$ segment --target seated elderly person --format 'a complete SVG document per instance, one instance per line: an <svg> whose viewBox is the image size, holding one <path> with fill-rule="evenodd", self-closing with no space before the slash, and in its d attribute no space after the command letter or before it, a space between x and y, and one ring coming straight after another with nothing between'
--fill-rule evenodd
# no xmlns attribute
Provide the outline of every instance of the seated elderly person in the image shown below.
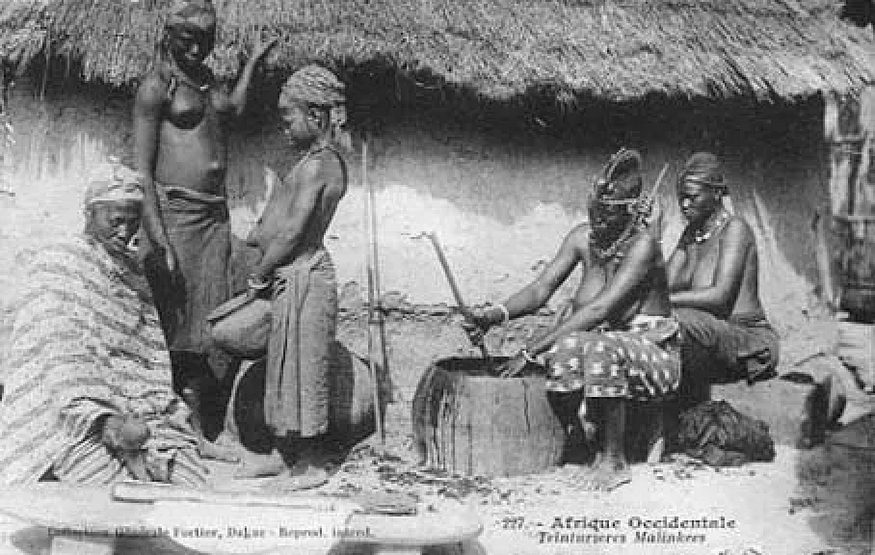
<svg viewBox="0 0 875 555"><path fill-rule="evenodd" d="M105 484L124 479L133 479L203 485L208 473L201 459L199 442L189 423L190 410L172 390L169 355L149 289L128 247L139 226L143 194L133 173L123 167L106 167L89 183L85 203L85 231L21 256L25 279L14 318L10 349L4 362L5 390L0 408L0 484L23 484L51 478L76 483Z"/></svg>
<svg viewBox="0 0 875 555"><path fill-rule="evenodd" d="M752 382L774 376L779 356L779 337L767 320L758 292L758 254L754 235L749 225L741 218L730 213L723 204L723 198L727 193L721 163L715 155L703 152L694 154L686 163L677 183L677 194L683 216L688 222L668 263L670 298L681 328L683 380L681 391L683 405L688 406L707 399L709 384L746 380Z"/></svg>
<svg viewBox="0 0 875 555"><path fill-rule="evenodd" d="M587 478L595 488L609 489L623 482L627 461L624 445L626 406L631 400L658 401L666 398L678 388L680 367L677 340L678 325L671 317L664 260L657 239L646 226L640 209L642 186L640 155L636 151L622 150L609 162L589 201L590 225L579 225L568 234L558 252L539 277L499 305L475 310L473 316L480 330L535 311L546 303L577 266L582 270L581 280L573 301L571 313L541 337L533 341L509 362L509 374L517 373L527 362L545 365L547 374L546 388L556 396L557 406L572 404L583 428L592 427L586 416L594 412L604 416L604 445ZM471 333L473 341L481 338L475 333ZM567 419L560 409L560 418Z"/></svg>

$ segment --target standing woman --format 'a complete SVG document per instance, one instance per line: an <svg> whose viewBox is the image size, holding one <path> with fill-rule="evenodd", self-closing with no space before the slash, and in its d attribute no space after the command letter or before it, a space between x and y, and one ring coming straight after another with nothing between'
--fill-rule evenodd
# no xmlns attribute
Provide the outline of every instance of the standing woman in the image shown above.
<svg viewBox="0 0 875 555"><path fill-rule="evenodd" d="M279 109L290 140L305 153L274 191L257 226L249 237L249 243L259 248L262 255L249 276L249 288L256 294L269 295L272 300L272 325L268 346L264 401L265 421L274 441L271 454L249 454L237 477L251 477L283 473L291 462L291 480L287 487L313 487L324 482L328 475L319 463L321 438L328 430L330 352L335 339L338 298L334 265L324 243L325 234L347 189L347 169L342 150L349 147L350 139L345 127L346 119L344 84L329 70L319 65L309 65L294 73L283 86L279 101Z"/></svg>
<svg viewBox="0 0 875 555"><path fill-rule="evenodd" d="M210 367L208 355L211 349L206 315L230 296L227 272L231 240L225 181L227 166L227 123L230 118L242 114L255 65L272 47L273 41L259 44L246 64L236 85L229 94L218 86L211 71L203 62L213 49L216 36L216 12L209 0L176 0L168 12L157 65L138 88L134 109L135 152L145 194L143 219L144 235L143 256L173 360L175 385L192 409L200 432L204 410L202 397L205 386L221 379L224 369Z"/></svg>

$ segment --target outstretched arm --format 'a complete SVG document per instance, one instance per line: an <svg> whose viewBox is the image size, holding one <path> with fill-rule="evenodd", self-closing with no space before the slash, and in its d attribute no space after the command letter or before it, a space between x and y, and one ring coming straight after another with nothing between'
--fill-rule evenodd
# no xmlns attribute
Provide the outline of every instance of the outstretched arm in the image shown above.
<svg viewBox="0 0 875 555"><path fill-rule="evenodd" d="M582 227L577 227L568 234L554 257L538 277L502 303L507 310L510 319L531 313L543 306L568 277L581 259L579 255L580 246L586 242L586 230ZM483 315L490 325L499 322L504 316L501 310L493 308Z"/></svg>
<svg viewBox="0 0 875 555"><path fill-rule="evenodd" d="M136 164L141 176L141 184L144 190L143 227L150 242L160 250L164 250L167 266L172 273L175 269L176 261L169 243L158 201L155 182L155 177L160 127L163 116L163 111L167 85L155 74L145 80L138 89L133 109L135 152Z"/></svg>
<svg viewBox="0 0 875 555"><path fill-rule="evenodd" d="M278 40L274 38L266 41L260 41L254 50L252 55L245 64L240 77L237 82L230 96L230 100L234 115L238 117L243 114L247 101L248 93L255 67L274 46Z"/></svg>
<svg viewBox="0 0 875 555"><path fill-rule="evenodd" d="M678 307L698 308L716 314L727 314L731 312L732 306L740 288L744 271L746 254L753 245L752 234L746 223L739 219L734 219L729 222L720 238L718 259L713 280L710 286L673 292L670 296L672 305Z"/></svg>
<svg viewBox="0 0 875 555"><path fill-rule="evenodd" d="M545 304L571 273L578 262L582 260L579 249L588 242L586 227L578 226L567 235L553 259L535 280L507 299L501 305L506 311L496 306L471 310L472 321L462 324L472 344L481 344L484 335L490 327L502 322L505 318L510 319L532 312Z"/></svg>
<svg viewBox="0 0 875 555"><path fill-rule="evenodd" d="M642 234L637 239L614 276L605 287L593 300L577 310L567 319L526 349L530 354L535 355L548 350L557 339L573 331L588 330L609 319L625 306L634 292L647 278L659 252L659 246L650 234Z"/></svg>

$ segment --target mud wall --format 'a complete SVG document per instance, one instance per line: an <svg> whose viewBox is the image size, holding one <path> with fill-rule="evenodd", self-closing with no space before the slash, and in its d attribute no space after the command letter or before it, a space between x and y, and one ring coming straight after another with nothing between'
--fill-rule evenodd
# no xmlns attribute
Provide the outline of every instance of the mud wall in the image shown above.
<svg viewBox="0 0 875 555"><path fill-rule="evenodd" d="M680 228L672 185L685 156L698 149L711 149L724 157L735 208L755 226L762 257L762 287L766 305L781 327L806 306L816 279L811 223L815 210L828 204L820 102L815 99L792 105L681 102L651 99L631 105L579 104L574 111L547 104L488 105L434 97L360 108L352 114L353 129L369 128L369 174L377 193L378 233L383 291L413 304L452 304L451 295L424 232L437 231L463 292L470 302L500 299L535 276L555 251L567 230L585 219L585 200L592 178L609 155L621 146L636 147L644 153L648 179L652 182L665 162L671 165L661 196L668 224L665 244L668 252ZM41 93L23 81L12 91L10 124L3 149L0 202L0 300L14 291L13 257L22 247L79 229L82 178L90 164L108 155L131 160L130 93L69 81ZM232 137L231 168L228 183L234 233L243 238L256 218L268 191L296 160L263 96ZM350 158L351 186L327 238L347 301L365 292L365 241L359 132L356 152Z"/></svg>

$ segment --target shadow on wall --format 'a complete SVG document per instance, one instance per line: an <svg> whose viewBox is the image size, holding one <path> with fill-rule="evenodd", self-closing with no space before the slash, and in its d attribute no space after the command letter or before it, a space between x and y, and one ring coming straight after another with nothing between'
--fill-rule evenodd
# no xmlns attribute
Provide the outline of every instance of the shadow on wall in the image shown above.
<svg viewBox="0 0 875 555"><path fill-rule="evenodd" d="M419 233L432 224L441 236L458 237L462 257L478 257L484 266L497 257L525 259L526 265L499 261L492 267L460 271L460 281L478 280L477 274L491 273L494 281L525 268L537 268L554 254L563 234L585 219L585 203L592 181L608 158L621 146L636 148L644 154L647 183L652 183L665 162L671 165L661 192L675 238L681 226L674 190L677 173L691 152L708 149L723 157L736 210L753 224L764 260L763 283L782 283L772 296L782 303L788 279L801 297L816 279L811 225L815 211L827 201L821 103L814 99L794 105L757 105L745 101L691 102L652 98L628 105L580 101L575 112L564 112L554 105L534 101L503 104L482 103L453 105L454 98L445 94L440 101L420 96L408 102L386 101L364 115L353 113L351 119L369 121L369 176L378 192L379 223L386 233ZM278 131L266 125L244 140L233 142L235 162L229 184L231 197L253 215L264 192L265 165L282 175L297 158ZM352 192L360 185L359 143L350 158ZM347 204L348 214L338 213L339 221L359 220L361 209ZM531 216L539 210L546 210L551 226ZM537 270L523 270L522 282ZM342 233L339 242L350 241L349 233ZM485 232L483 225L504 232ZM380 241L399 242L396 235Z"/></svg>
<svg viewBox="0 0 875 555"><path fill-rule="evenodd" d="M395 90L386 90L382 99L352 104L351 123L369 128L370 175L378 196L381 259L386 269L385 288L411 295L412 302L450 302L431 250L412 240L426 230L439 232L463 287L475 300L500 297L537 274L570 228L585 219L585 200L593 179L612 152L623 146L638 148L644 155L648 182L654 180L664 162L672 165L662 192L664 203L674 211L673 181L685 158L695 150L710 149L726 159L728 177L740 212L756 226L765 258L777 262L764 270L763 283L813 282L816 276L810 227L815 209L826 200L820 101L810 100L793 105L669 100L658 96L622 105L581 98L572 112L538 96L498 104L445 91L409 95L398 101ZM49 91L43 104L22 84L11 99L18 144L14 148L16 187L27 192L13 202L14 223L1 224L16 237L30 238L34 230L55 229L78 218L78 178L70 168L90 162L77 154L84 140L94 152L112 153L129 162L132 153L129 92L69 83ZM241 239L253 224L269 193L269 186L292 167L298 156L278 129L276 114L261 108L256 117L247 117L232 136L228 188L234 231ZM359 150L349 156L351 189L326 240L335 257L341 282L365 283ZM776 290L775 299L782 303L782 292Z"/></svg>

